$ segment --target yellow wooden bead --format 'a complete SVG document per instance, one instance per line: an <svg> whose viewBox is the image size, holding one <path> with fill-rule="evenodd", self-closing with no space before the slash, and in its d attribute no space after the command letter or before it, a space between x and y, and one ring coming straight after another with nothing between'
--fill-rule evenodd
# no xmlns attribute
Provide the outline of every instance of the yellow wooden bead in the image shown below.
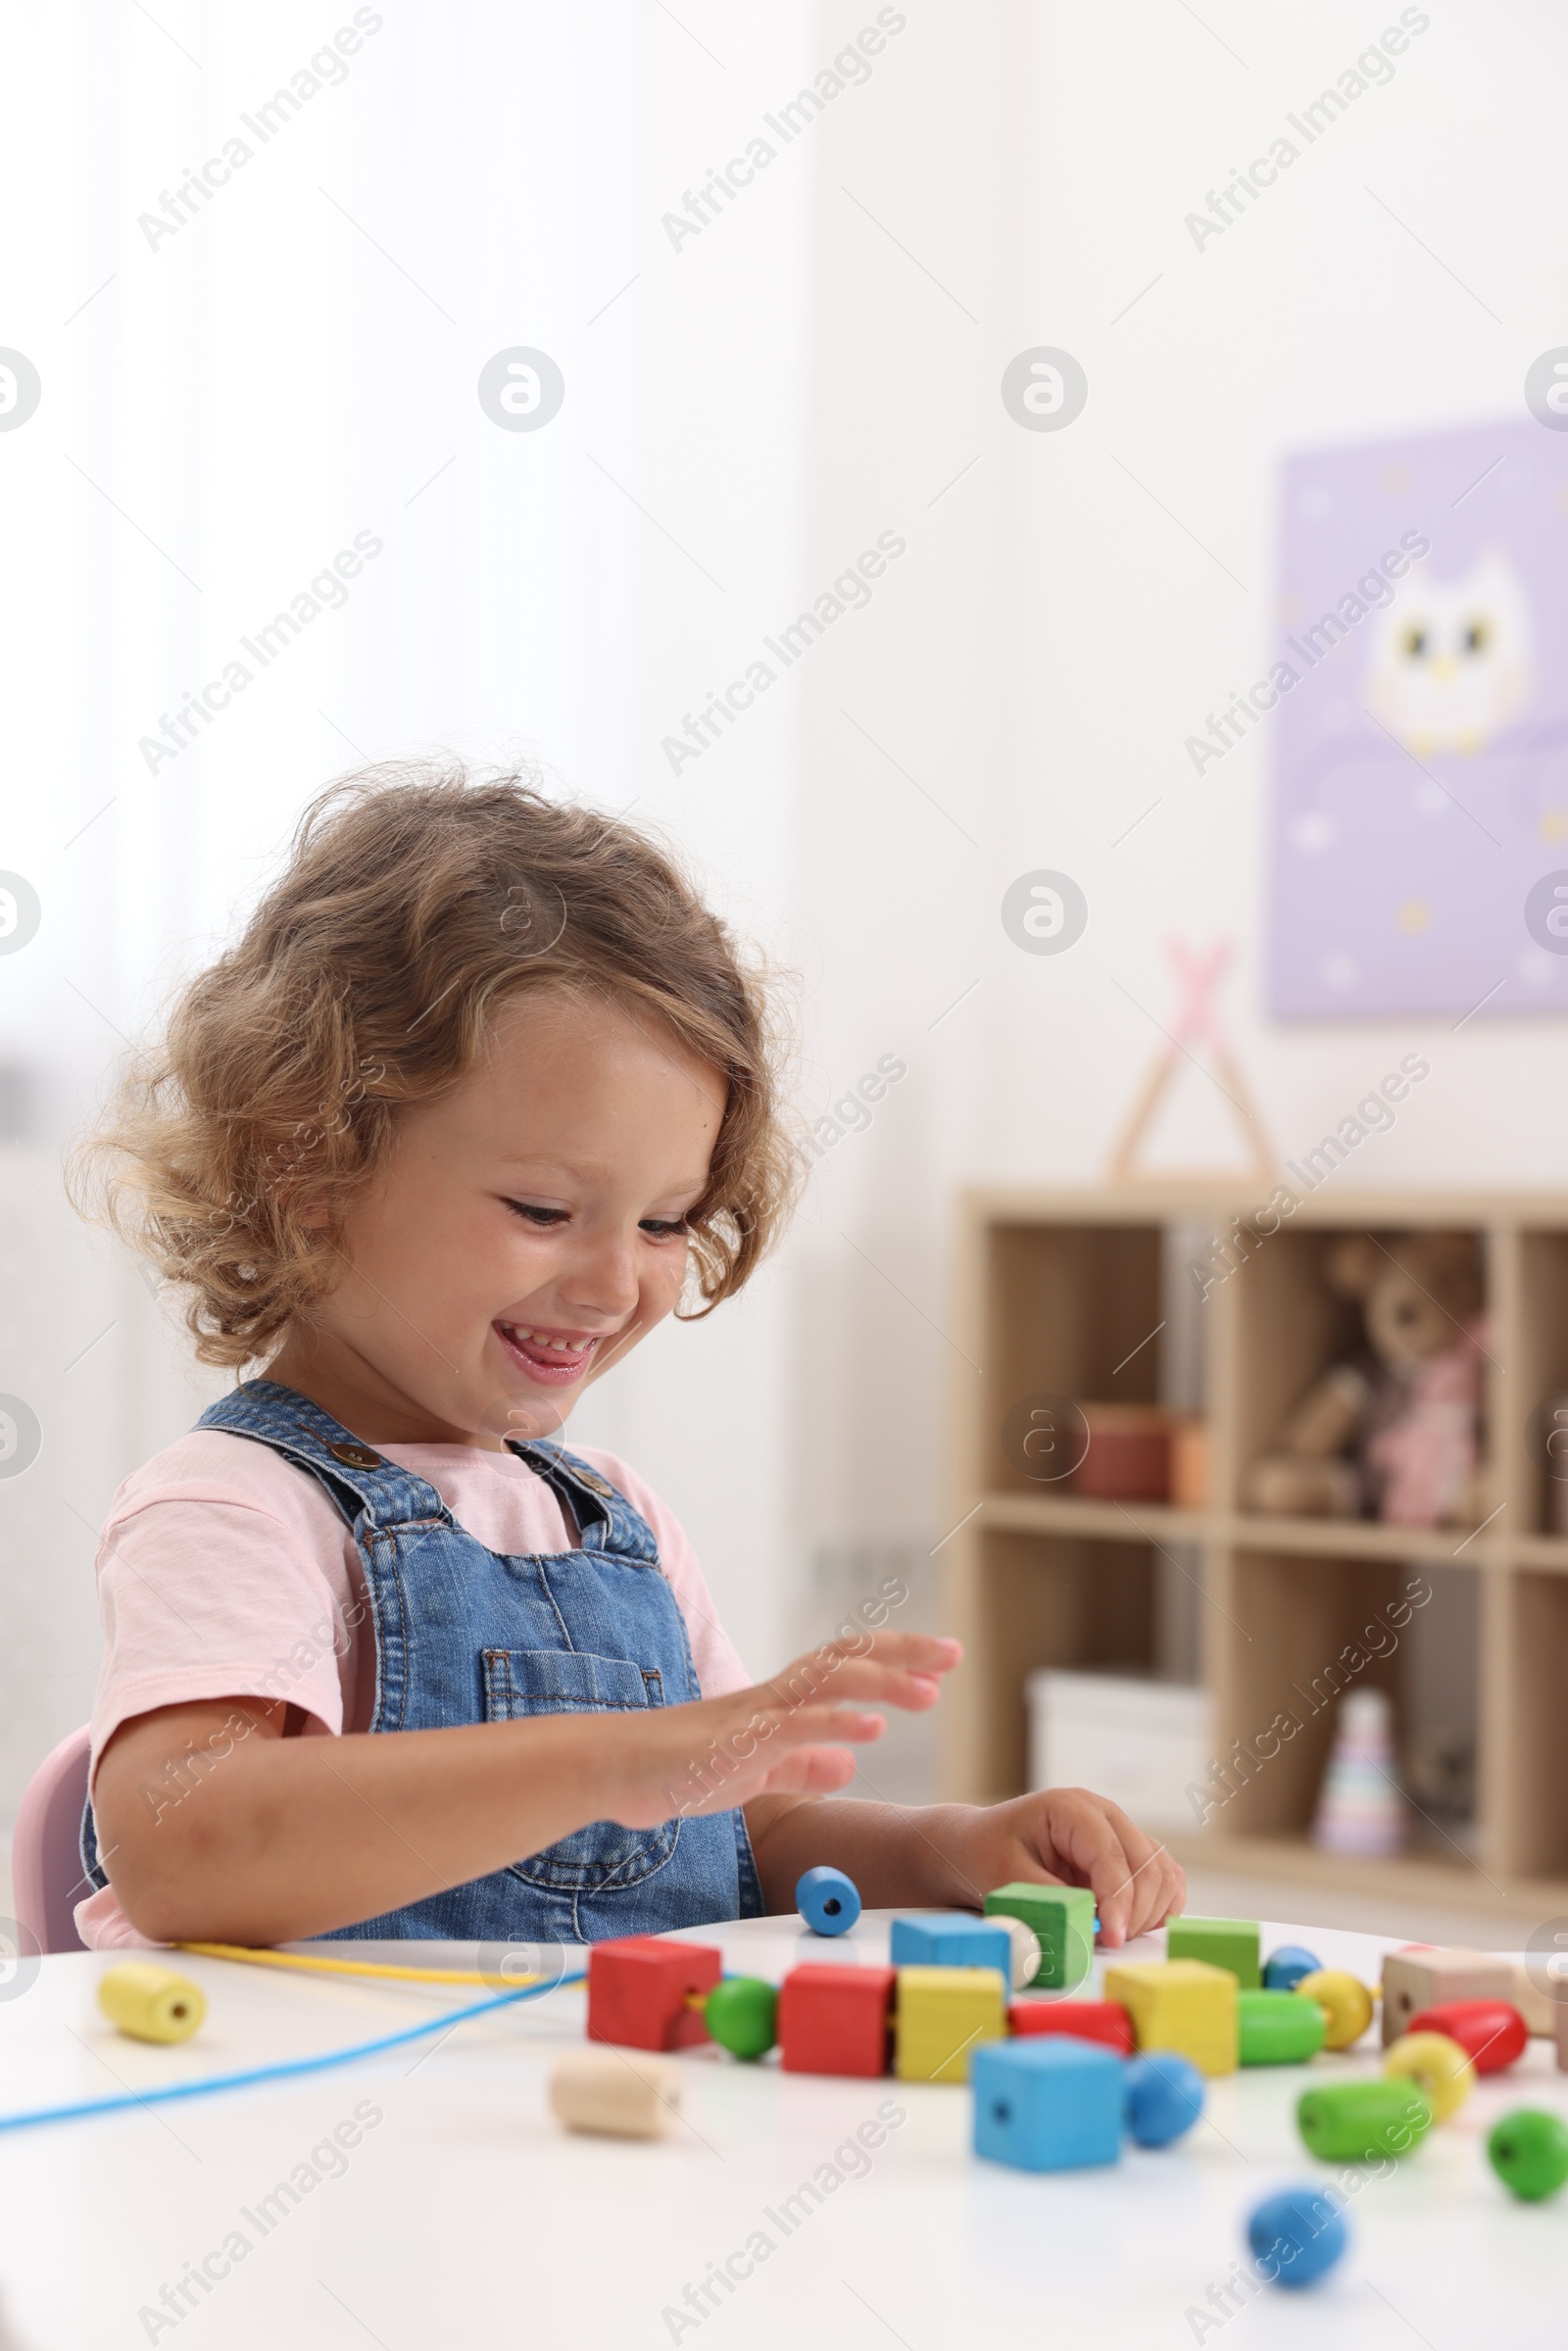
<svg viewBox="0 0 1568 2351"><path fill-rule="evenodd" d="M1403 2034L1385 2053L1385 2075L1412 2078L1423 2091L1437 2121L1444 2122L1463 2105L1475 2083L1475 2071L1468 2053L1448 2036L1432 2031Z"/></svg>
<svg viewBox="0 0 1568 2351"><path fill-rule="evenodd" d="M169 1968L150 1962L122 1962L109 1969L98 1982L97 1994L101 2011L122 2033L138 2039L161 2043L177 2043L194 2033L205 2019L206 1999L198 1985Z"/></svg>
<svg viewBox="0 0 1568 2351"><path fill-rule="evenodd" d="M1373 2019L1373 1995L1366 1985L1351 1974L1336 1970L1320 1970L1302 1977L1296 1985L1296 1991L1315 2000L1324 2012L1326 2023L1325 2046L1330 2049L1348 2048L1360 2039Z"/></svg>

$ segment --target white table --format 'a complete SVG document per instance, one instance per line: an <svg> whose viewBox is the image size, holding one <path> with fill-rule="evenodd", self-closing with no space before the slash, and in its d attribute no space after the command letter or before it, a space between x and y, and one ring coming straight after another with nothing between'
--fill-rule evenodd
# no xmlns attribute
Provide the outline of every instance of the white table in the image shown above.
<svg viewBox="0 0 1568 2351"><path fill-rule="evenodd" d="M153 2341L223 2351L460 2351L466 2345L622 2351L665 2345L931 2351L981 2344L1140 2351L1223 2339L1227 2351L1278 2344L1446 2351L1568 2340L1568 2197L1527 2208L1508 2198L1485 2162L1484 2133L1497 2115L1522 2102L1568 2110L1568 2082L1539 2039L1513 2073L1484 2082L1459 2116L1350 2203L1351 2252L1320 2289L1261 2292L1200 2337L1187 2316L1244 2254L1244 2216L1274 2185L1335 2176L1304 2154L1292 2119L1306 2068L1255 2069L1210 2084L1207 2118L1179 2145L1089 2173L1026 2177L972 2157L966 2088L789 2075L704 2049L683 2054L686 2125L666 2142L622 2143L566 2136L550 2117L544 2090L553 2056L583 2036L583 1991L567 1989L335 2074L0 2137L0 2294L20 2351L110 2351ZM179 1957L207 1990L211 2014L196 2040L170 2050L129 2043L99 2018L92 1988L110 1954L49 1958L24 1994L0 2003L0 2106L4 2111L232 2069L369 2038L484 1993L313 1978ZM777 1978L799 1957L885 1958L888 1914L867 1914L851 1936L829 1946L778 1919L692 1933L722 1945L728 1967ZM772 2214L890 2098L904 2117L868 2161L784 2233ZM263 2234L248 2214L367 2100L382 2118ZM151 2332L137 2312L238 2229L251 2248L179 2322ZM677 2329L662 2314L761 2229L774 2249L702 2321ZM1364 1936L1270 1925L1264 1948L1292 1939L1375 1983L1386 1944ZM460 1966L472 1958L456 1946L400 1946L386 1956ZM1379 2070L1372 2040L1355 2056L1315 2061L1338 2074ZM1161 1936L1129 1951L1159 1956Z"/></svg>

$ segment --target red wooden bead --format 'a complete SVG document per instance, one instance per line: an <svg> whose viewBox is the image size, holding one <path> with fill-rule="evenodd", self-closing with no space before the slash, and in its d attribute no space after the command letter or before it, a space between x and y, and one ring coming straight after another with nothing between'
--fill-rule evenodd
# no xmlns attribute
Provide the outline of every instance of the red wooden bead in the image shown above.
<svg viewBox="0 0 1568 2351"><path fill-rule="evenodd" d="M1131 2016L1119 2002L1106 2000L1034 2000L1013 2001L1008 2010L1009 2032L1014 2035L1065 2034L1105 2044L1123 2056L1132 2056L1135 2044Z"/></svg>
<svg viewBox="0 0 1568 2351"><path fill-rule="evenodd" d="M854 1966L805 1962L784 1977L776 2021L784 2070L873 2077L888 2071L891 2013L897 1971L893 1966Z"/></svg>
<svg viewBox="0 0 1568 2351"><path fill-rule="evenodd" d="M1478 2075L1491 2074L1511 2067L1525 2051L1529 2036L1525 2021L1514 2005L1499 1999L1476 1998L1435 2004L1419 2012L1404 2028L1405 2033L1441 2033L1455 2041L1469 2055Z"/></svg>
<svg viewBox="0 0 1568 2351"><path fill-rule="evenodd" d="M663 2052L710 2039L702 2014L687 2004L689 1993L707 1994L719 1982L722 1962L719 1948L649 1936L636 1936L595 1943L588 1952L588 2038Z"/></svg>

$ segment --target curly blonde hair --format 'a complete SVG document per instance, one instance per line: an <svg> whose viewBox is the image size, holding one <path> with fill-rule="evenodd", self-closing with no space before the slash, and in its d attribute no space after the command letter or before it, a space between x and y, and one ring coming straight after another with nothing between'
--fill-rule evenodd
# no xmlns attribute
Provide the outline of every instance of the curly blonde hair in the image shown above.
<svg viewBox="0 0 1568 2351"><path fill-rule="evenodd" d="M70 1190L81 1213L108 1224L188 1296L185 1315L201 1361L234 1368L266 1360L338 1277L344 1209L385 1156L401 1106L438 1097L471 1068L498 1006L535 989L570 990L650 1014L729 1081L707 1190L689 1215L696 1318L741 1289L782 1228L799 1176L779 1106L782 1042L762 977L667 851L628 823L549 799L529 775L393 764L368 768L327 787L303 814L286 870L261 902L236 945L183 990L158 1045L131 1060L106 1119L74 1153Z"/></svg>

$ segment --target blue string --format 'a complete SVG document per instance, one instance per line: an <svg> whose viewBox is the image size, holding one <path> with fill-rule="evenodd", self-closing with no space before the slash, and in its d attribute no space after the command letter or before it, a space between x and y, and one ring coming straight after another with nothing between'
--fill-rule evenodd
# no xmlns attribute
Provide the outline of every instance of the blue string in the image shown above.
<svg viewBox="0 0 1568 2351"><path fill-rule="evenodd" d="M520 1987L454 2011L450 2010L397 2033L313 2057L285 2061L230 2074L49 2108L0 2116L0 2131L171 2102L267 2082L326 2071L400 2047L473 2018L586 1979L581 1972L551 1983Z"/></svg>

